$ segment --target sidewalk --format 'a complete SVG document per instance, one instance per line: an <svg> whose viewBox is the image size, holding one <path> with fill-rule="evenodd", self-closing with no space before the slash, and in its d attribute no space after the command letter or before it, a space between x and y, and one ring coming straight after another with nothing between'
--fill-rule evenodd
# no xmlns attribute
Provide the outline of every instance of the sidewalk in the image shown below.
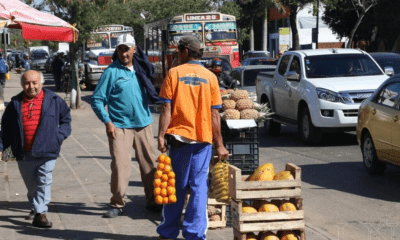
<svg viewBox="0 0 400 240"><path fill-rule="evenodd" d="M110 164L111 160L108 147L108 142L105 132L105 127L98 119L90 108L91 91L82 91L82 109L71 111L72 119L72 134L65 140L53 174L52 199L49 208L48 217L53 223L53 229L39 229L31 227L31 222L23 219L29 212L26 194L26 190L15 161L4 162L0 163L0 239L132 239L136 240L159 239L155 229L160 222L160 215L145 210L145 198L138 165L135 159L132 158L130 183L126 195L126 205L124 215L113 219L102 218L103 212L107 209L110 197ZM5 102L8 103L12 97L21 91L19 75L12 71L10 81L7 81L5 91ZM233 228L224 229L207 231L207 240L233 240ZM317 240L330 239L320 230L307 225L306 236L308 240ZM49 74L45 74L46 78L45 87L54 91L54 82ZM153 114L153 132L155 136L158 129L158 114ZM65 93L57 92L64 99ZM178 239L183 239L181 234Z"/></svg>

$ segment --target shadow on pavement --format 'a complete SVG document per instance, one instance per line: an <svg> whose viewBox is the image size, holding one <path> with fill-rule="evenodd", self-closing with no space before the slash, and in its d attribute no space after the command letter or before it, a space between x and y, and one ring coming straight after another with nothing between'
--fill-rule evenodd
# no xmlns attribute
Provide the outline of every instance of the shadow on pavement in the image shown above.
<svg viewBox="0 0 400 240"><path fill-rule="evenodd" d="M400 172L399 168L388 166L384 175L369 175L364 169L363 162L341 162L337 163L322 164L310 165L300 165L302 172L302 181L319 187L315 189L321 188L321 190L327 189L331 189L370 198L394 202L399 202L400 196L400 192L396 190L400 181Z"/></svg>
<svg viewBox="0 0 400 240"><path fill-rule="evenodd" d="M270 136L266 135L263 125L259 128L259 139L260 147L303 147L308 146L302 140L296 129L285 126L282 126L281 132L279 136ZM345 146L358 145L358 144L355 132L339 132L337 133L324 133L322 137L322 142L318 144L308 147L334 147Z"/></svg>

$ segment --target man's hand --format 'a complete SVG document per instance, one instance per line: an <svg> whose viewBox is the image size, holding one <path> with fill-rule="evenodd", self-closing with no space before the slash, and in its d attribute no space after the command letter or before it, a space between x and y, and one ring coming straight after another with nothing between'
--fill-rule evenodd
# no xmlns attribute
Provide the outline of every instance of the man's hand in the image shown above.
<svg viewBox="0 0 400 240"><path fill-rule="evenodd" d="M226 160L228 158L229 154L228 150L223 146L218 147L216 148L216 152L218 156L218 160Z"/></svg>
<svg viewBox="0 0 400 240"><path fill-rule="evenodd" d="M158 140L158 149L161 153L165 153L168 150L167 147L164 136L160 137L159 135Z"/></svg>
<svg viewBox="0 0 400 240"><path fill-rule="evenodd" d="M2 153L4 152L0 151L0 162L3 161L3 158Z"/></svg>
<svg viewBox="0 0 400 240"><path fill-rule="evenodd" d="M108 137L114 139L116 139L116 131L117 129L114 124L111 121L107 123L106 126L106 132Z"/></svg>

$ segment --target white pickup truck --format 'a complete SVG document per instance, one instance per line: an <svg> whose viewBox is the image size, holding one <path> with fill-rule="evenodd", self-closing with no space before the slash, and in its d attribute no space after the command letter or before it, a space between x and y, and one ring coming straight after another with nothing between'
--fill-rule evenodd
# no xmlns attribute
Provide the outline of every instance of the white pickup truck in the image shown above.
<svg viewBox="0 0 400 240"><path fill-rule="evenodd" d="M257 102L262 103L268 103L274 113L273 118L264 123L267 134L278 135L282 124L297 127L302 138L307 144L320 143L323 131L355 131L357 124L358 111L361 102L368 97L393 73L393 69L387 68L383 71L370 55L363 51L351 49L321 49L317 50L287 51L281 57L274 73L260 72L256 80L256 86Z"/></svg>

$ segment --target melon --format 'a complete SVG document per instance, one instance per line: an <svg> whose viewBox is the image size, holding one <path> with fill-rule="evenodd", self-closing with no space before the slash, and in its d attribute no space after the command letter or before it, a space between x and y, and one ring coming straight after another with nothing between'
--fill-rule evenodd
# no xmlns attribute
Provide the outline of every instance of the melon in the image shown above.
<svg viewBox="0 0 400 240"><path fill-rule="evenodd" d="M274 174L274 167L272 163L268 163L260 166L259 166L250 178L250 181L269 181L273 180Z"/></svg>
<svg viewBox="0 0 400 240"><path fill-rule="evenodd" d="M286 231L282 231L280 234L281 240L298 240L297 236L296 235L293 231L288 230Z"/></svg>
<svg viewBox="0 0 400 240"><path fill-rule="evenodd" d="M295 211L297 210L295 205L292 203L288 201L285 201L281 203L280 208L279 206L280 211Z"/></svg>
<svg viewBox="0 0 400 240"><path fill-rule="evenodd" d="M261 204L259 210L257 211L262 212L279 212L279 208L275 205L271 203L267 202L265 202Z"/></svg>
<svg viewBox="0 0 400 240"><path fill-rule="evenodd" d="M259 236L259 240L280 240L278 236L272 232L270 231L266 231L268 232L260 232Z"/></svg>
<svg viewBox="0 0 400 240"><path fill-rule="evenodd" d="M281 171L277 173L276 173L273 179L274 180L293 180L294 178L290 171Z"/></svg>

